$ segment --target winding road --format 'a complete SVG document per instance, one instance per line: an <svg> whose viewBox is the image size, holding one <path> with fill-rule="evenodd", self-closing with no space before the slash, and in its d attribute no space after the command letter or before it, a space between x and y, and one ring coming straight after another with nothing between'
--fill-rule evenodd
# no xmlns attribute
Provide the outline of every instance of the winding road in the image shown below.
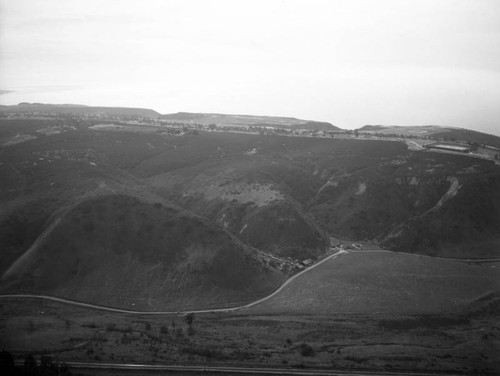
<svg viewBox="0 0 500 376"><path fill-rule="evenodd" d="M60 303L81 307L111 312L138 315L181 315L189 313L201 314L202 313L221 313L232 312L247 309L263 302L273 297L284 289L289 284L294 280L303 274L308 272L329 260L350 252L343 250L341 250L325 258L306 269L293 276L284 282L279 288L269 295L251 303L244 305L235 307L214 309L179 311L143 311L129 310L96 305L67 299L44 295L30 294L8 294L0 295L0 299L14 298L23 299L27 298L48 300Z"/></svg>
<svg viewBox="0 0 500 376"><path fill-rule="evenodd" d="M253 302L243 305L235 307L211 309L180 311L142 311L122 309L103 306L45 295L29 294L8 294L0 295L0 299L14 298L23 299L27 298L48 300L60 303L81 307L111 312L135 315L183 315L189 313L201 314L206 313L222 313L233 312L247 309L253 307L270 299L279 293L297 278L304 274L309 272L320 265L327 261L349 253L399 253L412 256L427 257L435 259L457 262L482 263L483 262L500 262L499 258L485 259L463 259L436 257L432 256L403 252L397 252L379 249L349 250L339 249L338 252L328 256L285 281L282 285L269 295Z"/></svg>

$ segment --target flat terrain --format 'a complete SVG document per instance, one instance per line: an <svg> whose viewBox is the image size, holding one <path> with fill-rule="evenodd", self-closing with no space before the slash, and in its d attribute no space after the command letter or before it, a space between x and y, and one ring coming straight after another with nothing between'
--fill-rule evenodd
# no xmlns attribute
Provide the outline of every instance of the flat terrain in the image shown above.
<svg viewBox="0 0 500 376"><path fill-rule="evenodd" d="M216 365L299 367L328 369L442 371L470 374L476 372L496 374L500 369L500 363L497 351L500 337L498 315L489 313L466 313L458 315L337 315L246 315L240 314L196 315L190 330L182 316L149 316L114 314L28 299L24 300L3 300L0 316L0 346L9 350L16 357L21 359L28 353L34 353L37 358L43 353L50 354L60 361L78 361L191 365L201 364Z"/></svg>
<svg viewBox="0 0 500 376"><path fill-rule="evenodd" d="M398 315L407 314L423 314L452 313L464 309L481 297L500 290L500 269L496 266L482 266L453 261L448 261L424 256L380 251L348 253L327 261L307 273L302 274L285 287L281 292L270 299L249 309L249 312L312 314L375 314L381 313Z"/></svg>
<svg viewBox="0 0 500 376"><path fill-rule="evenodd" d="M296 367L351 370L401 370L466 373L477 372L494 374L500 370L500 359L497 352L500 342L499 297L499 277L496 262L479 266L461 262L438 260L418 255L363 251L341 255L303 273L272 298L249 309L237 312L196 314L192 324L188 325L183 314L148 315L112 313L39 299L4 298L0 300L0 346L9 349L17 358L29 353L39 354L47 353L62 361L81 361L156 364L190 364Z"/></svg>

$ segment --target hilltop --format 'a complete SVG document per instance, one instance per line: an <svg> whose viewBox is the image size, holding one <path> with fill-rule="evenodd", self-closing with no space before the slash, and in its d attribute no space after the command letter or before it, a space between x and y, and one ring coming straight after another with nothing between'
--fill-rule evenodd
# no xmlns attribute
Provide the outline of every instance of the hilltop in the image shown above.
<svg viewBox="0 0 500 376"><path fill-rule="evenodd" d="M107 195L84 201L53 219L44 234L33 243L30 249L9 266L2 276L2 290L12 292L32 292L71 298L108 306L135 308L145 310L172 310L226 306L249 301L275 289L283 277L279 271L267 265L255 250L245 246L227 232L197 217L159 203L149 203L127 195Z"/></svg>
<svg viewBox="0 0 500 376"><path fill-rule="evenodd" d="M489 134L462 128L432 125L412 126L395 126L373 125L367 125L357 129L357 131L363 134L386 135L394 135L406 137L420 138L424 138L432 140L448 141L453 142L462 142L472 144L489 146L500 149L500 137Z"/></svg>
<svg viewBox="0 0 500 376"><path fill-rule="evenodd" d="M298 119L290 117L263 116L243 115L213 114L215 113L197 113L177 112L179 113L161 115L161 119L179 123L208 125L213 124L222 127L235 127L246 128L254 126L265 127L291 129L299 129L320 130L333 131L341 129L327 122L322 122Z"/></svg>
<svg viewBox="0 0 500 376"><path fill-rule="evenodd" d="M0 112L23 113L59 114L63 114L105 116L126 116L157 117L161 115L154 110L141 108L117 107L99 107L74 104L54 104L30 103L22 102L17 105L5 106L0 106Z"/></svg>

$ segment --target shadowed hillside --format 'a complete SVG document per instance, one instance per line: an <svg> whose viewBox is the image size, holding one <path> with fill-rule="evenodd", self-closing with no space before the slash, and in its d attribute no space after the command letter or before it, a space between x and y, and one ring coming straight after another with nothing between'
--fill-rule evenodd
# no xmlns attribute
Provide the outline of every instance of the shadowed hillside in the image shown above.
<svg viewBox="0 0 500 376"><path fill-rule="evenodd" d="M158 203L150 204L131 197L119 195L101 197L78 205L61 218L38 244L11 266L4 274L2 284L7 284L10 291L47 293L108 306L163 310L197 309L248 301L272 291L282 279L281 273L266 266L254 251L241 244L228 233L200 219Z"/></svg>

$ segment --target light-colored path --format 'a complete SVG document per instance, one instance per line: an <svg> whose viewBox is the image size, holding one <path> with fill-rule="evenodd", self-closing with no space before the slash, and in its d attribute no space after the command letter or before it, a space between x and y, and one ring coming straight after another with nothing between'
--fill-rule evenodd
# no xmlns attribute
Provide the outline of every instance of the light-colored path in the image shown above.
<svg viewBox="0 0 500 376"><path fill-rule="evenodd" d="M51 225L47 227L43 233L34 241L30 248L9 267L1 277L0 280L4 280L17 273L19 269L21 269L25 264L29 262L32 254L36 252L40 245L48 234L59 224L61 218L57 218Z"/></svg>
<svg viewBox="0 0 500 376"><path fill-rule="evenodd" d="M386 253L411 255L417 257L425 257L447 261L462 262L495 262L500 261L500 259L461 259L436 257L425 255L403 252L396 252L378 249L372 250L341 250L325 258L308 268L293 276L283 283L279 288L269 295L251 303L240 306L227 308L181 311L142 311L130 310L108 307L45 295L27 294L10 294L0 295L0 299L13 298L23 299L26 298L48 300L80 307L88 308L110 312L138 315L183 315L189 313L194 313L198 314L207 313L222 313L233 312L250 308L266 301L279 293L297 278L304 274L309 272L320 265L327 261L349 253Z"/></svg>
<svg viewBox="0 0 500 376"><path fill-rule="evenodd" d="M282 284L279 288L269 295L252 303L240 306L227 308L199 310L181 311L142 311L128 310L97 305L60 298L45 295L29 294L12 294L0 295L0 299L13 298L24 299L22 298L41 299L48 300L80 307L88 308L111 312L138 315L180 315L190 313L217 313L232 312L249 308L261 303L273 297L281 291L290 283L298 277L305 273L306 273L330 259L337 257L348 252L344 251L340 251L327 257L308 268L293 276Z"/></svg>

